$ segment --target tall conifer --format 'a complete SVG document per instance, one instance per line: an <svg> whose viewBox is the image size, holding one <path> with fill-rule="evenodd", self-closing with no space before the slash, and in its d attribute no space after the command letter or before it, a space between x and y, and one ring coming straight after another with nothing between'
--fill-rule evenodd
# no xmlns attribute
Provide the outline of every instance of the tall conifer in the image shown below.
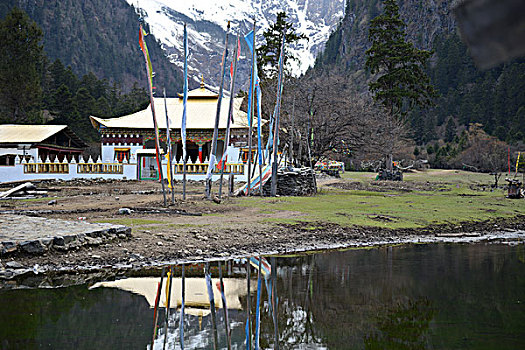
<svg viewBox="0 0 525 350"><path fill-rule="evenodd" d="M384 12L370 21L369 36L372 46L366 53L366 66L373 74L377 74L377 78L369 84L369 89L374 95L375 100L382 104L394 118L400 118L416 105L424 107L432 104L432 100L435 95L435 91L424 69L425 64L431 55L430 51L416 49L414 45L406 40L405 25L399 14L399 7L396 0L384 0Z"/></svg>
<svg viewBox="0 0 525 350"><path fill-rule="evenodd" d="M376 101L383 105L387 113L392 120L390 149L385 150L388 156L387 167L392 170L392 155L396 138L394 134L394 125L404 125L407 112L417 106L423 107L431 105L436 93L424 69L425 64L431 55L429 51L417 49L414 45L406 40L405 24L399 14L399 7L396 0L384 0L384 12L370 21L369 40L372 44L371 48L366 51L366 66L372 74L378 75L369 85L369 91L373 94Z"/></svg>
<svg viewBox="0 0 525 350"><path fill-rule="evenodd" d="M0 107L9 122L27 122L38 113L42 96L41 79L45 57L41 43L43 37L42 30L21 10L15 7L11 11L0 24L0 41L2 45L0 52Z"/></svg>

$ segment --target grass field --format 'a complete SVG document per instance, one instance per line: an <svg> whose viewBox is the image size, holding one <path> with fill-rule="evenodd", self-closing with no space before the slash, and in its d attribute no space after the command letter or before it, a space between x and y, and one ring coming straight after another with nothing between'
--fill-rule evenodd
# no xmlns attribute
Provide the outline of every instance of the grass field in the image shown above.
<svg viewBox="0 0 525 350"><path fill-rule="evenodd" d="M467 221L478 221L498 217L510 217L525 213L525 200L506 199L504 189L489 190L494 179L492 175L450 170L430 170L424 172L406 173L404 177L405 190L394 189L381 192L366 190L347 190L333 187L321 186L318 195L311 197L285 197L261 199L257 197L240 199L238 205L258 208L261 212L268 213L279 211L299 212L303 214L299 219L265 219L272 221L284 222L297 221L311 222L318 221L335 223L346 226L358 225L397 228L414 228L427 226L433 224L457 223ZM348 172L342 176L344 182L360 182L366 185L372 182L376 174ZM415 184L428 184L432 190L409 189ZM502 176L500 184L504 182Z"/></svg>

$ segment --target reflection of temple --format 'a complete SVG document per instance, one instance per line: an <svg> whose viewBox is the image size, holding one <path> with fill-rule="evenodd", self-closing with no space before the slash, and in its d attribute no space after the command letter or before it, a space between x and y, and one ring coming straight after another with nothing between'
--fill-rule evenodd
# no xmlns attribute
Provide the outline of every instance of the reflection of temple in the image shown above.
<svg viewBox="0 0 525 350"><path fill-rule="evenodd" d="M101 135L102 162L125 161L139 164L139 178L149 178L143 175L140 170L146 171L157 166L154 160L155 136L152 118L151 106L144 110L118 118L104 119L92 116L91 122ZM211 147L217 109L218 94L206 88L202 82L201 87L188 92L187 111L187 142L188 162L198 164L205 163L212 151ZM239 109L243 98L234 98L230 145L227 152L227 163L242 163L245 157L242 153L247 143L248 129L247 114ZM166 98L167 112L170 122L172 149L176 162L180 162L182 157L181 131L183 108L183 98L180 94L177 98ZM222 99L217 149L217 156L221 157L223 153L230 98L226 97ZM154 102L160 134L161 148L166 150L166 119L164 98L155 98ZM196 167L195 173L205 173L205 169ZM232 172L240 170L236 168Z"/></svg>
<svg viewBox="0 0 525 350"><path fill-rule="evenodd" d="M205 278L185 278L185 309L188 314L203 315L208 315L210 305L207 292L207 288ZM108 287L122 289L137 294L143 295L147 300L151 307L154 307L159 278L153 277L145 277L143 278L130 278L113 281L97 283L91 288L104 287ZM247 284L245 279L233 278L223 278L225 294L228 309L242 309L241 299L247 295ZM173 278L171 291L170 308L178 308L182 302L182 278ZM222 308L221 294L214 284L213 287L215 304L217 308ZM166 305L166 288L163 288L160 299L159 305L163 307ZM255 282L251 280L251 289L256 287ZM203 312L191 309L201 309Z"/></svg>
<svg viewBox="0 0 525 350"><path fill-rule="evenodd" d="M212 349L212 327L210 306L205 278L187 278L185 280L185 344L187 349ZM224 278L224 287L228 310L233 348L240 348L245 342L245 331L244 326L246 318L245 302L247 294L247 283L245 278ZM169 324L166 335L164 327L164 317L166 301L166 279L165 277L159 304L162 308L159 314L159 328L155 342L154 349L163 349L164 336L167 335L167 349L179 349L179 330L182 278L173 278L171 291ZM130 278L114 281L97 283L91 289L100 287L115 288L144 296L152 309L154 307L159 277L146 277L144 278ZM223 315L221 296L215 285L218 279L212 279L215 305L217 309L216 317L220 344L225 344L224 314ZM250 288L252 293L256 293L256 281L250 280Z"/></svg>

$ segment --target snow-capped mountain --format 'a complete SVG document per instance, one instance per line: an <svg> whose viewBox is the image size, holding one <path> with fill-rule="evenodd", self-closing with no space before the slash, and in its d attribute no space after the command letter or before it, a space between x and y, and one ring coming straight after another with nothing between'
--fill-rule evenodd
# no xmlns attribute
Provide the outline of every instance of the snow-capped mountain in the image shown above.
<svg viewBox="0 0 525 350"><path fill-rule="evenodd" d="M314 63L317 53L322 50L331 32L337 25L344 14L344 0L176 0L125 0L131 5L138 7L145 21L149 24L151 32L161 43L172 63L182 68L182 47L183 25L187 22L190 52L190 80L200 81L202 74L206 83L212 86L218 86L223 45L227 22L231 20L231 33L243 36L251 30L254 17L257 24L257 34L256 45L263 40L262 34L275 20L278 12L283 11L288 15L288 21L292 22L297 32L305 34L310 40L303 40L290 48L299 60L289 68L297 75L304 72ZM243 87L248 79L249 61L240 59L238 79ZM241 57L248 55L248 50L241 39L242 44ZM233 48L234 37L230 35L230 44Z"/></svg>

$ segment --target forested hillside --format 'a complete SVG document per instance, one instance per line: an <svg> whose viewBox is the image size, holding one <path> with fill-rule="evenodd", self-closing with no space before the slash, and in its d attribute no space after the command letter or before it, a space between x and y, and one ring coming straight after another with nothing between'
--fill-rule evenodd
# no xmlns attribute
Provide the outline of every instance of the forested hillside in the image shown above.
<svg viewBox="0 0 525 350"><path fill-rule="evenodd" d="M449 143L472 123L480 123L488 134L510 143L524 142L525 128L525 60L518 60L504 64L490 70L482 71L475 67L466 47L459 38L450 9L451 1L443 0L399 0L401 16L407 25L407 37L419 48L432 49L434 53L427 70L433 84L440 94L435 107L428 110L413 112L409 118L414 140L420 145L440 140ZM309 74L315 76L321 76L334 73L348 77L358 90L365 92L371 75L364 69L365 50L370 46L367 38L369 21L380 13L381 5L379 0L348 0L346 14L337 30L332 33L323 54L318 56L315 67Z"/></svg>
<svg viewBox="0 0 525 350"><path fill-rule="evenodd" d="M49 123L54 124L67 124L85 141L89 143L98 140L98 134L89 121L89 115L95 115L105 117L117 116L134 112L147 106L148 96L145 89L139 87L136 82L126 93L117 82L110 83L107 79L100 79L90 72L81 76L76 75L71 67L67 67L58 59L53 62L46 55L42 44L43 33L40 27L22 10L15 7L0 22L0 40L3 44L3 49L0 53L0 123L31 124Z"/></svg>
<svg viewBox="0 0 525 350"><path fill-rule="evenodd" d="M137 81L140 86L146 86L146 76L143 57L138 44L138 16L133 8L125 0L84 0L80 1L66 0L0 0L0 19L3 19L13 6L23 9L42 29L44 35L42 44L47 55L51 61L58 59L66 66L70 66L74 73L81 76L91 72L99 78L120 84L125 91L129 91ZM156 74L155 83L159 88L166 87L168 95L174 95L182 89L182 76L175 66L169 62L160 46L153 36L147 36L147 41L152 62Z"/></svg>

